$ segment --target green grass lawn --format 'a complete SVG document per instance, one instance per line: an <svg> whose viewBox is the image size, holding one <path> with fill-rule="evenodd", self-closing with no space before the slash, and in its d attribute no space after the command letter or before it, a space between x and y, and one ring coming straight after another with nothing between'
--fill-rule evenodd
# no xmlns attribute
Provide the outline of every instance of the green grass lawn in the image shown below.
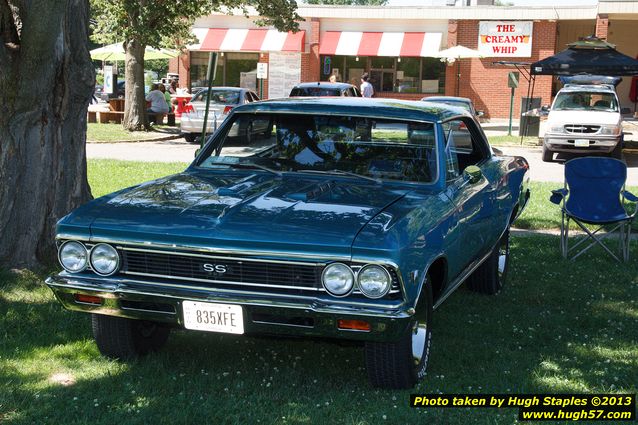
<svg viewBox="0 0 638 425"><path fill-rule="evenodd" d="M638 262L619 265L596 251L573 263L560 259L556 237L538 236L513 238L509 281L500 295L492 297L475 294L461 288L435 312L432 357L426 378L414 391L381 391L368 388L361 349L357 346L304 340L260 338L180 331L174 332L164 350L135 362L121 363L101 358L91 336L89 315L64 311L42 284L42 276L27 273L18 277L0 273L0 422L8 424L226 424L395 424L418 423L449 424L516 424L517 409L412 409L408 407L410 392L445 393L637 392L638 375L638 352L636 322L638 315Z"/></svg>
<svg viewBox="0 0 638 425"><path fill-rule="evenodd" d="M159 138L179 134L179 128L160 125L154 125L152 131L131 132L123 129L122 124L112 124L88 123L87 128L87 141L92 142L136 141L140 141Z"/></svg>
<svg viewBox="0 0 638 425"><path fill-rule="evenodd" d="M502 136L489 136L488 138L490 145L498 147L499 146L522 146L529 147L540 146L538 137L524 137L522 141L520 136L512 135L513 136L504 135Z"/></svg>

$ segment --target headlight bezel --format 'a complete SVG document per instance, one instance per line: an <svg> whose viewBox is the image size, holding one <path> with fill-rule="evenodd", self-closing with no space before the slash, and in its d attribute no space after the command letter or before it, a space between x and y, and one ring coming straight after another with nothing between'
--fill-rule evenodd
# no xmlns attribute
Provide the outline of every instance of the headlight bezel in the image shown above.
<svg viewBox="0 0 638 425"><path fill-rule="evenodd" d="M121 262L121 258L120 254L116 248L109 244L105 243L98 243L91 248L89 255L89 260L92 271L101 276L110 276L118 272L120 268ZM115 266L111 272L105 273L98 270L94 264L93 256L98 248L102 246L107 247L112 250L115 254L116 261Z"/></svg>
<svg viewBox="0 0 638 425"><path fill-rule="evenodd" d="M362 267L358 270L356 277L356 284L359 291L366 297L372 299L378 299L382 298L387 295L390 291L392 287L393 281L392 276L388 269L384 266L380 264L367 264ZM387 285L384 291L380 295L374 296L367 293L363 288L360 281L361 277L366 269L374 268L372 267L380 269L384 273L387 278Z"/></svg>
<svg viewBox="0 0 638 425"><path fill-rule="evenodd" d="M346 264L339 262L335 262L327 265L323 270L321 276L321 283L326 292L332 296L339 298L347 297L353 292L356 285L356 276L354 272L350 266ZM336 267L339 266L344 266L349 273L351 280L350 289L342 294L336 293L330 290L326 284L325 276L331 267Z"/></svg>
<svg viewBox="0 0 638 425"><path fill-rule="evenodd" d="M57 256L60 264L66 272L77 274L75 273L80 273L84 271L88 268L90 261L90 253L86 246L82 242L74 240L67 240L60 245ZM75 244L79 245L85 254L83 267L76 270L72 270L65 265L62 259L62 255L64 248L71 244Z"/></svg>

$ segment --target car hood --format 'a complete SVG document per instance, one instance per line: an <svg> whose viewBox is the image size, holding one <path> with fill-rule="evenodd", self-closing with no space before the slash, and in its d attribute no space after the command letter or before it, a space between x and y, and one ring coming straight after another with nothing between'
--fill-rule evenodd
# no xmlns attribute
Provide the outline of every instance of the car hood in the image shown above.
<svg viewBox="0 0 638 425"><path fill-rule="evenodd" d="M316 252L321 254L350 255L350 248L359 230L385 208L406 194L409 189L392 189L369 181L331 176L312 176L301 174L280 177L273 174L262 173L203 171L197 171L175 175L143 184L108 196L93 208L87 208L85 214L92 215L91 233L93 239L169 244L249 250Z"/></svg>
<svg viewBox="0 0 638 425"><path fill-rule="evenodd" d="M618 125L621 119L621 115L617 112L592 111L574 110L566 110L562 111L556 110L552 110L549 115L547 125L580 124L592 124L596 125L600 124L605 125Z"/></svg>

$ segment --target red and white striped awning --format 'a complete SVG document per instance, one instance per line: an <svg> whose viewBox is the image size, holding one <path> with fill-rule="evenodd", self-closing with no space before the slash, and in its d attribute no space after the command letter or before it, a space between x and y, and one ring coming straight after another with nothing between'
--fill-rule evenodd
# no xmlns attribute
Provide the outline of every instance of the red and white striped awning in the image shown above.
<svg viewBox="0 0 638 425"><path fill-rule="evenodd" d="M198 39L200 43L189 46L190 50L233 52L240 52L244 51L257 52L303 52L304 48L305 35L305 31L298 31L297 33L287 32L280 32L276 30L268 29L229 29L207 28L196 28L192 31Z"/></svg>
<svg viewBox="0 0 638 425"><path fill-rule="evenodd" d="M328 31L322 34L320 42L320 54L327 55L368 56L413 57L434 57L440 49L442 33L408 32L352 32Z"/></svg>

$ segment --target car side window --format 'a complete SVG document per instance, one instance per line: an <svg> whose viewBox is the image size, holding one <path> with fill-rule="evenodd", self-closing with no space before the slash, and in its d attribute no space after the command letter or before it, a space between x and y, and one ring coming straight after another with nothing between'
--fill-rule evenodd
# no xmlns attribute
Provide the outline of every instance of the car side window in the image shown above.
<svg viewBox="0 0 638 425"><path fill-rule="evenodd" d="M475 165L489 156L489 151L482 138L481 132L477 127L474 121L468 118L459 118L442 123L445 139L445 150L446 160L447 180L453 180L460 176L465 168L470 165Z"/></svg>

